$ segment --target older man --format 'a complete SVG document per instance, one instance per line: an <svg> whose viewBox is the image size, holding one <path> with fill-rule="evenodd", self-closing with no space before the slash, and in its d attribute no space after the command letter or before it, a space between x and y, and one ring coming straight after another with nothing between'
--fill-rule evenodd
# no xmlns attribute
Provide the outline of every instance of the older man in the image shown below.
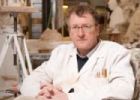
<svg viewBox="0 0 140 100"><path fill-rule="evenodd" d="M76 7L72 8L69 12L67 16L67 22L69 30L69 34L71 39L74 43L59 46L53 50L49 61L45 62L31 73L31 75L25 79L21 88L21 92L23 96L32 96L39 100L99 100L111 98L120 99L131 99L133 95L135 81L131 65L130 64L130 55L128 51L122 46L114 42L104 41L99 38L99 30L98 17L96 13L90 6L82 5L77 5Z"/></svg>

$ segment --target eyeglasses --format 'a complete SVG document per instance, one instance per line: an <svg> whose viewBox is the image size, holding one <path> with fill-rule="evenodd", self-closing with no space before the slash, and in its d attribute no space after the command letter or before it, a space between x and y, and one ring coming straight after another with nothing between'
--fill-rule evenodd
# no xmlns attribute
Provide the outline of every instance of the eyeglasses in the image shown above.
<svg viewBox="0 0 140 100"><path fill-rule="evenodd" d="M70 27L70 31L74 33L77 32L79 32L80 27L83 31L89 33L87 32L91 32L92 27L96 25L84 25L80 26L74 25L76 26Z"/></svg>

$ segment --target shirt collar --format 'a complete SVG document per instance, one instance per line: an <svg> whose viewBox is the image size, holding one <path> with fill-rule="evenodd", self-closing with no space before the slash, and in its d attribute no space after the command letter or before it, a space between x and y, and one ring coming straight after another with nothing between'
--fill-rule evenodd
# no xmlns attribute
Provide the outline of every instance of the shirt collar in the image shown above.
<svg viewBox="0 0 140 100"><path fill-rule="evenodd" d="M77 50L76 48L76 54L80 56L81 58L85 58L86 57L90 58L92 55L96 50L101 42L101 39L94 48L85 56L81 56Z"/></svg>

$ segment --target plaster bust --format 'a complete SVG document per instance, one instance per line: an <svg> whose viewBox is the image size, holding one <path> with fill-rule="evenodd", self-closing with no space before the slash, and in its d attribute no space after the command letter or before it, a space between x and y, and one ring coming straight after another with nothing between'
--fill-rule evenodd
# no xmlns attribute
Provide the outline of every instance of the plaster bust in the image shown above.
<svg viewBox="0 0 140 100"><path fill-rule="evenodd" d="M122 32L119 30L119 25L123 24L124 22L125 24L125 19L123 13L123 11L119 4L120 3L116 0L109 0L108 5L110 9L111 11L112 9L112 12L110 18L109 27L109 31L113 34L117 34Z"/></svg>

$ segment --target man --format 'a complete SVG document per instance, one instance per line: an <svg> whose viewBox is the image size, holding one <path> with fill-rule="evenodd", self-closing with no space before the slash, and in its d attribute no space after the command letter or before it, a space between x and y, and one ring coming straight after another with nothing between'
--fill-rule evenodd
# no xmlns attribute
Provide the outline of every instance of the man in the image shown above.
<svg viewBox="0 0 140 100"><path fill-rule="evenodd" d="M74 8L70 10L67 16L67 22L69 30L70 37L73 43L65 45L61 45L53 50L49 61L45 62L31 73L31 75L24 80L21 90L22 95L27 96L32 96L39 100L99 100L111 98L118 99L131 99L133 94L134 88L134 81L135 81L131 65L130 64L130 54L125 48L118 44L113 42L105 41L99 39L99 31L98 18L96 13L93 9L88 6L84 5L79 5Z"/></svg>

